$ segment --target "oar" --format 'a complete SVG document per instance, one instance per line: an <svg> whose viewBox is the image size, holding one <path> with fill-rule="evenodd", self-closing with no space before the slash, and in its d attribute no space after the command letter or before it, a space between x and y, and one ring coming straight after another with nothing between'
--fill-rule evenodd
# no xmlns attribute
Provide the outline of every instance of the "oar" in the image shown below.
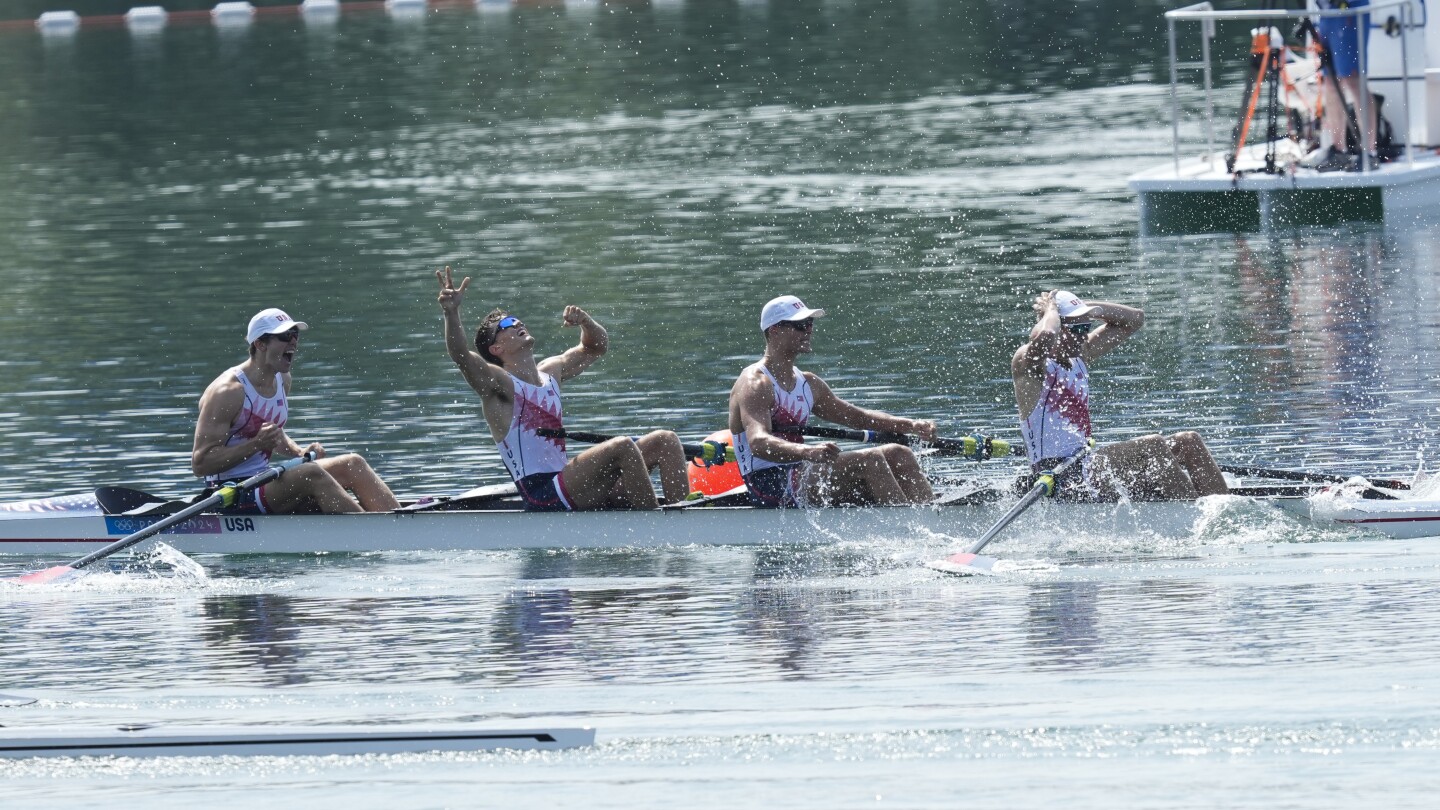
<svg viewBox="0 0 1440 810"><path fill-rule="evenodd" d="M39 584L51 582L71 574L97 561L121 551L184 521L201 512L219 506L228 506L234 503L240 494L280 477L285 471L314 459L315 455L312 451L300 457L279 463L233 486L223 487L208 497L180 511L99 549L67 565L57 566L23 575L8 581L23 584Z"/></svg>
<svg viewBox="0 0 1440 810"><path fill-rule="evenodd" d="M933 441L927 442L911 435L884 431L858 430L817 426L807 426L800 431L807 436L871 443L892 443L933 448L946 455L956 455L979 461L1011 454L1011 445L1004 440L981 436L967 436L952 438L940 437Z"/></svg>
<svg viewBox="0 0 1440 810"><path fill-rule="evenodd" d="M455 496L447 496L428 501L418 502L399 508L395 512L457 511L473 509L509 498L518 496L518 489L514 483L479 486Z"/></svg>
<svg viewBox="0 0 1440 810"><path fill-rule="evenodd" d="M706 441L701 443L682 443L682 450L687 457L713 463L735 462L734 447L713 441ZM613 435L561 429L539 428L535 432L542 437L573 440L584 443L602 443L618 437Z"/></svg>
<svg viewBox="0 0 1440 810"><path fill-rule="evenodd" d="M1376 479L1363 476L1282 470L1238 465L1219 465L1222 471L1237 475L1292 481L1327 483L1345 483L1355 477L1363 477L1372 484L1391 489L1408 490L1412 487L1406 482L1390 479Z"/></svg>
<svg viewBox="0 0 1440 810"><path fill-rule="evenodd" d="M943 559L926 563L927 567L948 573L963 575L991 573L998 560L979 554L999 533L1042 497L1054 495L1055 480L1091 452L1091 447L1087 446L1051 470L1041 473L1026 495L988 530L981 537L968 551L957 553Z"/></svg>

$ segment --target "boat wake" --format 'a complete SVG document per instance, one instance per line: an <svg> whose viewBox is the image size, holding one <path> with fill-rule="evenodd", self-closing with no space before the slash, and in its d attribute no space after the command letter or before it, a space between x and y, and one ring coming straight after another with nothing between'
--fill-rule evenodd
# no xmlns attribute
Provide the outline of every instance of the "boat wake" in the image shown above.
<svg viewBox="0 0 1440 810"><path fill-rule="evenodd" d="M0 588L31 593L47 592L59 590L110 593L172 592L178 590L211 590L216 583L200 564L173 547L163 542L156 542L143 552L125 561L115 563L109 568L84 568L41 586L0 582Z"/></svg>

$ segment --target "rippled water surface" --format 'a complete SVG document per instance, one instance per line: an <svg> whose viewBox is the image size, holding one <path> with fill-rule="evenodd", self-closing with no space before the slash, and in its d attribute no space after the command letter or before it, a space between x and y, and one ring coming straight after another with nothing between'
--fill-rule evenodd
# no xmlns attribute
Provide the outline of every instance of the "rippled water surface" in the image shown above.
<svg viewBox="0 0 1440 810"><path fill-rule="evenodd" d="M1440 453L1440 241L1431 222L1141 239L1125 176L1170 156L1162 9L1148 2L655 2L557 5L477 12L464 3L401 19L369 7L324 24L271 13L242 28L179 24L149 35L97 24L66 38L0 29L0 502L120 483L185 495L196 399L208 380L244 358L243 326L255 309L278 305L310 323L295 375L291 435L364 453L402 496L445 493L505 477L474 400L444 354L431 270L446 263L473 277L470 322L498 304L523 315L545 349L563 350L562 306L583 305L611 329L613 351L566 392L572 426L620 433L665 426L697 439L721 426L730 381L762 349L754 321L764 300L788 291L828 310L806 364L855 402L938 420L946 431L1016 436L1007 361L1029 326L1029 298L1054 286L1145 308L1146 330L1096 369L1094 400L1102 439L1198 428L1225 461L1409 476ZM172 806L269 800L328 807L508 804L540 798L585 805L1214 806L1427 806L1437 787L1440 546L1330 530L1238 506L1182 539L1026 531L997 541L996 553L1046 564L987 580L941 578L920 565L968 539L897 532L770 548L218 557L128 560L64 588L0 590L0 693L38 698L27 706L0 704L0 725L466 723L597 726L599 746L569 753L269 759L59 761L0 763L8 800L24 806ZM974 473L958 462L934 462L935 473ZM7 575L38 562L0 558Z"/></svg>

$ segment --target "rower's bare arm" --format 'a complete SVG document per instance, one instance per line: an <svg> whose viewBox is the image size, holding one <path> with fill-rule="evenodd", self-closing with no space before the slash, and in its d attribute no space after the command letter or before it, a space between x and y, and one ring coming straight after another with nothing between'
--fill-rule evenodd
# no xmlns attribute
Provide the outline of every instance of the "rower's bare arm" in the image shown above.
<svg viewBox="0 0 1440 810"><path fill-rule="evenodd" d="M1045 353L1036 348L1035 343L1031 342L1021 346L1012 357L1012 380L1018 409L1023 418L1033 410L1043 391Z"/></svg>
<svg viewBox="0 0 1440 810"><path fill-rule="evenodd" d="M608 351L608 333L597 321L581 308L573 305L565 307L562 323L564 327L579 327L581 331L580 342L562 354L544 361L540 369L546 373L558 374L560 381L569 380L579 375Z"/></svg>
<svg viewBox="0 0 1440 810"><path fill-rule="evenodd" d="M465 277L457 288L454 284L451 270L447 265L443 271L436 271L435 275L440 284L438 302L444 315L444 336L448 355L458 366L467 382L482 398L501 395L506 391L507 373L500 367L489 362L468 345L460 312L464 294L470 282L470 277Z"/></svg>
<svg viewBox="0 0 1440 810"><path fill-rule="evenodd" d="M753 453L760 458L782 464L802 461L831 462L839 455L839 446L833 443L807 445L788 441L772 433L771 413L774 406L774 394L768 377L756 367L750 367L741 377L731 395L738 398L738 409L742 427Z"/></svg>
<svg viewBox="0 0 1440 810"><path fill-rule="evenodd" d="M821 378L809 372L802 372L809 382L814 398L813 413L822 419L855 429L880 431L915 435L927 440L934 440L938 434L935 422L928 420L918 420L896 416L881 411L862 408L838 397Z"/></svg>
<svg viewBox="0 0 1440 810"><path fill-rule="evenodd" d="M216 380L208 387L201 398L192 451L192 472L198 477L217 474L234 467L262 448L262 442L277 442L283 434L281 428L267 424L256 437L236 445L226 446L232 424L244 406L244 388L232 378Z"/></svg>
<svg viewBox="0 0 1440 810"><path fill-rule="evenodd" d="M1144 326L1144 312L1140 309L1110 302L1088 302L1099 309L1092 315L1102 323L1099 328L1091 332L1082 350L1082 358L1088 363L1107 354L1125 342Z"/></svg>

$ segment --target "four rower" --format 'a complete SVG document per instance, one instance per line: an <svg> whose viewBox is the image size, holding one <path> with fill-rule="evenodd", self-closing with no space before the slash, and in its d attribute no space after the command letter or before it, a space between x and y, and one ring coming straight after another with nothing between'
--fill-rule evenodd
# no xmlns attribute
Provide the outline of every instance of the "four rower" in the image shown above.
<svg viewBox="0 0 1440 810"><path fill-rule="evenodd" d="M659 505L650 475L657 469L666 504L683 500L688 492L684 452L676 434L661 429L636 439L616 437L568 459L563 436L541 434L564 429L560 384L579 375L609 350L608 332L582 308L566 306L561 323L581 330L579 343L563 353L537 361L533 337L518 318L499 308L488 314L475 333L473 350L467 343L460 310L470 277L456 286L449 267L436 272L447 352L481 399L483 414L527 510L652 509ZM803 431L811 415L848 427L936 439L936 424L858 407L838 397L821 378L794 366L799 355L811 353L816 320L826 314L789 295L769 300L760 313L765 355L740 373L729 397L729 426L742 476L754 504L769 507L850 504L922 504L934 499L932 488L912 449L896 444L845 452L832 442L805 445ZM293 512L311 503L325 513L397 509L396 497L362 457L353 453L329 458L318 443L303 449L285 433L291 374L301 332L309 327L277 309L266 309L252 317L247 333L249 359L214 380L201 398L191 469L212 488L253 475L277 452L296 456L313 449L320 458L249 494L233 511ZM1144 323L1142 310L1109 302L1085 302L1067 291L1050 291L1035 298L1036 324L1012 360L1012 379L1028 458L1036 474L1054 467L1090 444L1089 365L1131 338ZM1080 500L1182 500L1228 492L1224 477L1198 433L1186 432L1149 436L1100 447L1059 481L1061 497Z"/></svg>
<svg viewBox="0 0 1440 810"><path fill-rule="evenodd" d="M1057 290L1038 295L1032 306L1038 318L1027 340L1012 357L1012 377L1027 455L1035 472L1048 470L1081 450L1092 439L1089 406L1089 364L1120 346L1142 327L1145 314L1139 309L1108 302L1084 302L1072 293ZM1123 496L1135 500L1187 499L1229 491L1221 472L1198 433L1184 432L1165 437L1154 435L1107 445L1068 469L1058 482L1058 494L1069 499L1111 501Z"/></svg>
<svg viewBox="0 0 1440 810"><path fill-rule="evenodd" d="M441 285L438 300L444 315L444 336L449 355L481 400L486 420L528 511L563 511L608 508L655 509L658 505L649 471L658 467L666 503L681 501L689 494L683 450L676 433L660 430L634 440L620 436L592 447L567 461L564 439L539 435L538 428L563 429L560 384L577 376L609 350L606 330L580 307L566 306L562 325L580 328L580 342L562 354L537 361L533 352L534 338L518 318L498 308L489 313L475 333L473 351L467 344L459 310L470 281L469 276L456 288L450 268L435 273Z"/></svg>
<svg viewBox="0 0 1440 810"><path fill-rule="evenodd" d="M263 309L250 320L246 337L250 355L245 362L224 372L208 386L201 397L192 453L192 472L206 480L208 491L248 478L266 468L274 452L296 457L313 450L319 459L313 464L303 464L285 473L283 477L243 494L243 501L228 508L232 512L288 513L314 506L326 513L393 510L400 504L363 457L353 453L328 458L318 442L303 449L286 434L291 375L301 333L309 325L295 321L280 309Z"/></svg>
<svg viewBox="0 0 1440 810"><path fill-rule="evenodd" d="M825 315L825 310L808 308L795 295L773 298L761 311L760 328L766 339L763 359L745 368L732 387L729 402L729 429L733 436L737 461L754 504L772 507L792 507L800 505L926 503L934 498L933 491L911 448L895 444L844 453L832 442L806 446L801 432L811 414L847 427L913 434L932 441L936 436L936 424L860 408L838 397L820 377L793 366L799 354L811 353L816 319Z"/></svg>

